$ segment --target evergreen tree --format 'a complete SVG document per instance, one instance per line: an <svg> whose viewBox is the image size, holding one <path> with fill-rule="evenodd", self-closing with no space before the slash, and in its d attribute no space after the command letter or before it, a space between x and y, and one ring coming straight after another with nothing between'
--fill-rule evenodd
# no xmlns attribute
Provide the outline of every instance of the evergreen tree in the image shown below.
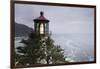
<svg viewBox="0 0 100 69"><path fill-rule="evenodd" d="M59 45L54 45L54 41L51 39L51 35L48 35L48 38L44 39L46 40L41 41L42 38L44 38L39 35L34 33L32 33L28 36L30 37L26 40L24 39L20 42L24 44L24 46L20 46L16 48L17 50L16 54L15 55L15 61L17 65L25 65L29 64L27 65L40 64L44 64L42 63L47 64L52 64L63 63L65 61L64 54L64 50L62 49L61 48ZM45 60L45 62L42 61ZM45 43L44 45L42 44Z"/></svg>
<svg viewBox="0 0 100 69"><path fill-rule="evenodd" d="M50 34L47 40L46 41L47 56L47 64L50 64L50 60L52 63L52 64L63 63L65 60L64 53L64 51L65 50L61 49L60 45L54 45L54 41L51 39L51 35ZM50 58L51 56L51 59Z"/></svg>

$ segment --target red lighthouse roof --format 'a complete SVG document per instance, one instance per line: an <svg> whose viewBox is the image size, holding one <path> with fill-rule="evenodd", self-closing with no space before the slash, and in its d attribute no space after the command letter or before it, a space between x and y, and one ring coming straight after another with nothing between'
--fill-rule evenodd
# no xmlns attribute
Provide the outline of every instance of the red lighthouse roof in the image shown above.
<svg viewBox="0 0 100 69"><path fill-rule="evenodd" d="M33 20L36 21L44 21L49 22L49 20L44 17L44 13L41 11L40 13L40 17L39 17Z"/></svg>
<svg viewBox="0 0 100 69"><path fill-rule="evenodd" d="M41 10L40 15L41 16L36 19L40 20L47 20L44 16L44 14Z"/></svg>

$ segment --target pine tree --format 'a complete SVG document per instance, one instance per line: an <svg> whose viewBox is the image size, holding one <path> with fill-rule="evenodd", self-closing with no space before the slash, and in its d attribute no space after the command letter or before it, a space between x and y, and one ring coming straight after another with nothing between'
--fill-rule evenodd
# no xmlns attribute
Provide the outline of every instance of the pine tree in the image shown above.
<svg viewBox="0 0 100 69"><path fill-rule="evenodd" d="M41 36L37 34L33 33L32 33L28 36L30 37L26 40L24 39L20 42L24 44L24 46L20 46L16 48L17 50L16 54L15 55L15 59L16 61L14 62L18 63L15 65L28 65L26 64L30 65L37 64L41 64L44 62L41 60L45 60L46 63L43 64L54 64L61 63L65 62L64 54L64 50L62 49L61 48L59 45L54 45L54 42L51 38L51 34L50 36L49 34L47 39L45 39L45 48L43 45L43 41L41 41Z"/></svg>
<svg viewBox="0 0 100 69"><path fill-rule="evenodd" d="M47 51L47 56L48 54L47 59L47 64L50 64L49 60L53 63L51 64L63 63L65 60L64 55L64 51L65 50L61 49L60 45L54 45L54 42L52 38L51 40L51 35L49 35L48 39L46 41L46 45L47 49L46 47ZM51 60L50 58L51 56Z"/></svg>

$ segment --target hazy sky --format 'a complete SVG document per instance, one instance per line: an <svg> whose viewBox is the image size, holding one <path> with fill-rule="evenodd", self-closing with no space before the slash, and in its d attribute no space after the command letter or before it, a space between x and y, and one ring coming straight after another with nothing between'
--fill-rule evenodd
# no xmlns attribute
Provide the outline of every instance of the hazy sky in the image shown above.
<svg viewBox="0 0 100 69"><path fill-rule="evenodd" d="M84 8L72 7L68 7L52 6L37 5L21 4L16 4L15 7L15 22L18 23L24 24L30 27L35 27L33 26L34 24L33 19L34 19L40 16L40 11L43 11L44 12L44 16L49 20L50 20L49 25L50 31L52 31L52 33L63 33L61 34L65 33L63 34L73 33L88 34L94 33L93 32L94 26L93 28L94 20L94 9L92 8Z"/></svg>

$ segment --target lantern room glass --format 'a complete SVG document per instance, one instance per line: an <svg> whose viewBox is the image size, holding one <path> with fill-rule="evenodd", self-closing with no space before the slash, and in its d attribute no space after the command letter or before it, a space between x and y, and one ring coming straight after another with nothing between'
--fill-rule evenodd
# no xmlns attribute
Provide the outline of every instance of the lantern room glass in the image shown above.
<svg viewBox="0 0 100 69"><path fill-rule="evenodd" d="M44 27L42 23L40 25L40 34L44 34Z"/></svg>

